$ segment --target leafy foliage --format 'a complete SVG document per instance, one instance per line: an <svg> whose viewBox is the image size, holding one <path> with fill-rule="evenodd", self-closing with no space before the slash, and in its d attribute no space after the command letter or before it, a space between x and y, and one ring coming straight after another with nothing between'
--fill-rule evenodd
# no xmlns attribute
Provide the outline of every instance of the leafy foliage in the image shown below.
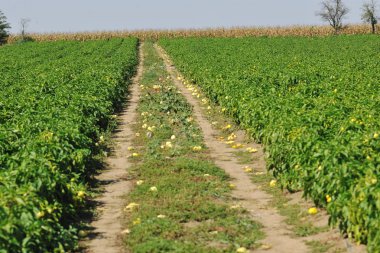
<svg viewBox="0 0 380 253"><path fill-rule="evenodd" d="M0 45L6 43L7 39L9 36L7 29L11 28L10 27L9 23L7 23L5 15L0 11Z"/></svg>
<svg viewBox="0 0 380 253"><path fill-rule="evenodd" d="M318 205L327 206L332 224L339 223L341 229L358 241L368 242L369 252L380 252L380 121L380 89L379 85L380 73L374 70L379 69L379 39L368 36L343 36L320 38L257 38L229 39L223 38L163 39L159 42L169 53L186 78L200 85L212 100L218 103L259 141L264 144L268 153L267 164L282 185L291 191L304 190L305 197L313 199Z"/></svg>
<svg viewBox="0 0 380 253"><path fill-rule="evenodd" d="M84 206L87 176L93 172L94 155L101 151L96 144L102 141L102 133L110 126L115 106L121 103L126 90L125 80L133 75L137 59L137 39L132 39L106 41L30 43L0 48L0 71L2 75L0 82L0 252L55 252L66 251L75 247L77 232L73 223L77 218L78 211Z"/></svg>

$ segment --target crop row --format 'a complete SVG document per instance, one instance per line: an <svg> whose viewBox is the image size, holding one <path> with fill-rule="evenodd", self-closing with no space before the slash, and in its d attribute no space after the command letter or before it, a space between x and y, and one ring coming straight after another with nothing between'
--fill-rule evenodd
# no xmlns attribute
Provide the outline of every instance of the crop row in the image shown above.
<svg viewBox="0 0 380 253"><path fill-rule="evenodd" d="M162 39L160 43L172 57L176 65L189 81L199 84L210 98L221 106L257 140L263 143L268 154L267 163L282 186L292 191L303 190L305 197L313 199L317 205L328 207L331 224L339 224L341 230L361 242L367 242L369 252L380 252L380 101L379 42L377 36L336 36L323 38L297 38L293 37L232 39L222 38Z"/></svg>
<svg viewBox="0 0 380 253"><path fill-rule="evenodd" d="M105 132L114 124L113 115L116 107L121 104L127 88L126 82L133 74L138 60L137 53L137 39L116 39L107 41L30 43L0 47L0 227L0 252L51 252L66 251L75 247L77 240L77 228L73 224L78 218L78 213L85 203L87 182L96 167L94 156L100 154Z"/></svg>

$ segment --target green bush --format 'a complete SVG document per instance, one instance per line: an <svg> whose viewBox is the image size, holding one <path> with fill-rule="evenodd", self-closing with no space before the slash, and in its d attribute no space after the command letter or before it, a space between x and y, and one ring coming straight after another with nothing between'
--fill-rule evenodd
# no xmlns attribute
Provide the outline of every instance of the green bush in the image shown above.
<svg viewBox="0 0 380 253"><path fill-rule="evenodd" d="M9 36L7 29L11 28L9 24L10 23L7 23L5 15L0 11L0 46L6 43Z"/></svg>

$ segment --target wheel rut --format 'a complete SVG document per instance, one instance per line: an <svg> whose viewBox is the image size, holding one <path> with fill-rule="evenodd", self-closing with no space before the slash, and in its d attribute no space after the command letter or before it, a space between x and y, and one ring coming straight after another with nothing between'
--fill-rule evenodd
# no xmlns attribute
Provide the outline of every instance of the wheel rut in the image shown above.
<svg viewBox="0 0 380 253"><path fill-rule="evenodd" d="M236 187L232 192L232 196L238 204L247 209L251 216L262 224L266 237L262 242L263 246L261 249L255 250L255 252L261 252L304 253L310 251L302 239L290 236L291 232L287 227L282 216L278 214L275 209L268 208L268 203L273 197L258 188L258 186L252 183L248 175L242 170L242 166L236 157L233 153L235 150L220 143L216 138L218 131L213 129L211 124L205 117L197 100L191 96L191 92L187 90L181 81L177 79L178 73L164 50L157 45L155 45L157 51L164 60L167 70L170 74L175 84L193 107L195 120L197 121L203 133L206 146L210 149L210 154L216 165L223 169L233 178L232 182ZM265 169L265 162L262 147L259 147L260 156L253 165L261 167L261 169Z"/></svg>
<svg viewBox="0 0 380 253"><path fill-rule="evenodd" d="M118 127L112 137L112 142L114 143L114 147L109 157L105 160L106 168L101 174L96 177L99 181L100 185L104 185L104 190L102 194L94 200L98 205L96 210L100 215L89 224L93 231L88 235L89 239L85 242L86 248L85 252L92 253L118 253L125 252L125 248L122 244L122 222L124 202L122 198L131 190L132 186L131 182L127 180L127 170L132 165L127 158L128 147L131 146L131 141L134 134L131 126L137 115L136 109L138 104L140 94L138 85L143 72L143 58L142 45L139 46L139 57L140 61L138 66L137 73L133 79L129 90L128 101L125 108L118 117Z"/></svg>

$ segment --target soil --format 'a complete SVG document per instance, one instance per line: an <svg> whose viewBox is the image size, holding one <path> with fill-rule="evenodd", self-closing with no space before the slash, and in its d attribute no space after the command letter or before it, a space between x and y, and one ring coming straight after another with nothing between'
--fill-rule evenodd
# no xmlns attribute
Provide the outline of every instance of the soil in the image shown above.
<svg viewBox="0 0 380 253"><path fill-rule="evenodd" d="M102 194L94 200L98 205L97 209L98 217L91 222L90 226L92 231L89 235L89 239L84 243L87 245L85 252L92 253L120 253L125 251L122 242L122 226L123 208L125 204L122 198L131 190L132 186L131 182L127 180L127 175L128 169L131 165L127 158L128 148L131 144L134 134L132 130L132 126L137 115L136 109L139 99L139 86L138 84L143 72L143 56L142 47L140 44L139 56L140 54L140 61L136 76L133 78L125 108L120 114L118 118L118 127L111 138L114 145L113 150L105 162L106 166L106 170L102 171L97 177L99 181L100 185L104 185L104 190Z"/></svg>

